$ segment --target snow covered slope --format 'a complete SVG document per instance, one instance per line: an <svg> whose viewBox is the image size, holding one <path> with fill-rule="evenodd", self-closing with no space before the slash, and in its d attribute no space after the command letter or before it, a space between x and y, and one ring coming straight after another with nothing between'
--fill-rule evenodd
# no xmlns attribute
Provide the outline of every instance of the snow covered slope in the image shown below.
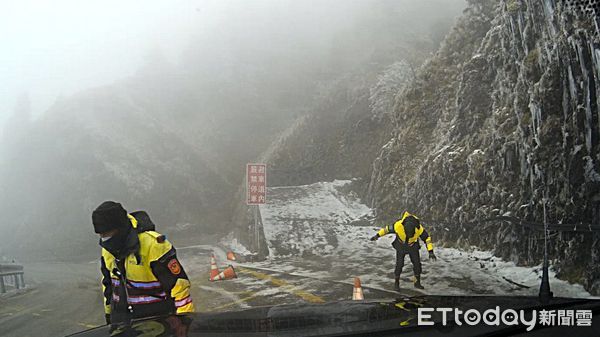
<svg viewBox="0 0 600 337"><path fill-rule="evenodd" d="M269 203L261 208L265 235L269 243L270 255L283 256L295 256L331 254L340 247L339 243L343 238L344 232L355 232L353 224L361 222L368 223L366 220L371 217L371 209L364 205L353 193L344 191L352 181L343 181L337 180L330 183L317 183L309 185L293 187L280 187L268 188Z"/></svg>
<svg viewBox="0 0 600 337"><path fill-rule="evenodd" d="M393 271L395 263L395 252L391 246L392 236L385 237L375 242L368 241L378 228L372 221L372 210L361 202L350 190L351 180L323 182L302 186L269 188L268 193L268 204L261 207L265 234L271 254L267 261L248 264L261 268L267 268L309 277L342 282L351 281L352 277L359 276L366 286L391 290L393 281ZM538 295L540 267L519 267L495 257L492 253L474 250L466 252L457 249L436 247L437 262L428 262L425 248L421 247L423 266L423 283L428 294L495 294ZM556 296L590 297L581 285L573 285L553 278L551 284ZM411 289L412 265L407 257L401 287ZM524 288L511 283L507 279L528 287Z"/></svg>

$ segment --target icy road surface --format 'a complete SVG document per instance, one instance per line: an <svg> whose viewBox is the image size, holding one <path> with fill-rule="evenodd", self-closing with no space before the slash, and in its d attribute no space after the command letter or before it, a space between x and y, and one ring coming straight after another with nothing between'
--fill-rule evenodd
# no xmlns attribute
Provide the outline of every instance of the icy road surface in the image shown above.
<svg viewBox="0 0 600 337"><path fill-rule="evenodd" d="M392 290L395 261L395 250L390 246L394 236L389 235L374 242L368 241L379 227L372 224L372 210L361 202L348 188L351 181L324 182L303 186L268 188L269 204L261 206L265 235L269 244L270 258L265 262L245 264L256 268L272 269L295 275L300 275L318 279L350 283L355 276L360 277L364 285L375 289ZM421 255L423 266L422 282L427 294L457 294L538 295L541 267L521 267L493 256L491 252L474 250L467 252L456 249L435 247L438 260L430 263L425 247L421 246ZM578 297L591 297L589 293L580 285L556 279L551 271L551 286L555 296ZM412 265L407 255L402 276L401 288L412 290ZM230 241L223 244L235 250L244 250L239 243ZM511 283L507 279L528 287L524 288ZM316 294L321 289L309 289Z"/></svg>
<svg viewBox="0 0 600 337"><path fill-rule="evenodd" d="M304 186L269 189L269 204L261 207L265 233L271 254L268 260L258 263L242 262L236 263L225 260L226 249L230 248L239 254L248 253L247 249L230 237L217 246L199 242L194 246L183 247L174 241L179 256L192 284L191 292L197 311L229 311L258 306L299 303L319 303L350 299L352 295L352 281L355 276L361 277L366 299L396 298L399 294L392 290L395 252L391 246L392 237L385 237L374 243L368 240L378 228L371 223L372 211L348 190L349 181L335 181ZM0 296L0 336L60 336L104 324L98 259L89 262L73 263L25 263L27 291L19 295ZM424 292L430 294L485 294L538 295L540 267L517 267L513 263L500 260L490 253L474 250L467 252L454 249L436 247L437 262L428 262L426 250L422 248ZM209 283L209 257L213 251L216 255L220 269L231 263L235 267L238 279ZM551 272L551 286L555 296L574 297L590 297L582 286L555 279ZM400 295L417 294L411 284L412 267L407 256ZM510 283L507 279L529 287L523 288Z"/></svg>

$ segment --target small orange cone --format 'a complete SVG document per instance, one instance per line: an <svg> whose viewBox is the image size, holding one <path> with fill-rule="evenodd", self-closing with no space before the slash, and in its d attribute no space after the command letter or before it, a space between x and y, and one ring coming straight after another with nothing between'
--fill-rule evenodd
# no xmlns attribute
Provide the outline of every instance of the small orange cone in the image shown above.
<svg viewBox="0 0 600 337"><path fill-rule="evenodd" d="M213 279L212 281L221 280L225 280L230 279L237 278L237 276L234 270L233 266L230 265L226 268Z"/></svg>
<svg viewBox="0 0 600 337"><path fill-rule="evenodd" d="M234 253L232 251L228 251L230 252L227 252L227 259L231 261L236 261L236 257Z"/></svg>
<svg viewBox="0 0 600 337"><path fill-rule="evenodd" d="M217 266L216 261L214 254L212 254L211 257L211 267L209 281L213 281L215 277L216 277L219 275L219 271Z"/></svg>
<svg viewBox="0 0 600 337"><path fill-rule="evenodd" d="M354 282L353 295L352 300L364 300L364 297L360 279L357 277L354 278Z"/></svg>

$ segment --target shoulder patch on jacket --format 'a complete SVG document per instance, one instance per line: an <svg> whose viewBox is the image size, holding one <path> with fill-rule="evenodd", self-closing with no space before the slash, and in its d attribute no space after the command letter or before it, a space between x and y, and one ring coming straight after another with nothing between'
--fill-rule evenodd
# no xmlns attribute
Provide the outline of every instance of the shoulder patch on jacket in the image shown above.
<svg viewBox="0 0 600 337"><path fill-rule="evenodd" d="M177 275L180 274L181 270L181 267L177 260L178 259L173 258L173 259L169 261L167 265L169 269L173 275Z"/></svg>

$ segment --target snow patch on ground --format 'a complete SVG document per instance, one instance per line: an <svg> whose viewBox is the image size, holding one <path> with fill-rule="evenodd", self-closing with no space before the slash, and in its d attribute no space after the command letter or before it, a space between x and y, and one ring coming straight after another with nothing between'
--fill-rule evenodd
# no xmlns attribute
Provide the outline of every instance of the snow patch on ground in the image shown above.
<svg viewBox="0 0 600 337"><path fill-rule="evenodd" d="M261 207L261 212L266 240L268 241L271 255L282 256L295 256L332 254L339 245L336 234L353 223L363 221L372 216L372 210L361 202L359 198L351 192L344 191L352 181L348 180L336 180L332 182L322 182L304 186L286 187L276 187L268 189L269 203Z"/></svg>
<svg viewBox="0 0 600 337"><path fill-rule="evenodd" d="M542 272L541 266L528 267L518 266L512 262L503 260L497 257L493 256L492 252L476 250L467 252L452 248L439 248L436 252L439 261L427 264L431 266L431 270L426 276L428 283L432 283L430 292L437 294L484 294L534 296L538 295ZM592 296L579 284L573 284L555 278L555 274L551 269L550 274L551 288L555 296L566 297L588 297ZM510 283L508 280L530 287L526 289Z"/></svg>
<svg viewBox="0 0 600 337"><path fill-rule="evenodd" d="M339 224L346 223L357 220L366 215L370 214L372 210L361 202L355 194L343 191L342 189L349 186L352 182L351 180L335 180L332 182L321 182L309 185L288 187L273 187L268 189L270 201L267 205L263 206L263 220L266 221L282 218L286 219L293 218L312 219L320 221L333 221Z"/></svg>
<svg viewBox="0 0 600 337"><path fill-rule="evenodd" d="M245 255L249 255L251 254L250 250L245 247L244 245L239 242L237 238L234 237L233 233L230 233L230 234L223 238L220 242L222 246L226 247L237 254Z"/></svg>
<svg viewBox="0 0 600 337"><path fill-rule="evenodd" d="M349 181L336 181L295 187L278 187L269 189L269 204L261 207L265 236L269 244L271 255L267 261L247 264L262 268L269 268L304 276L341 282L351 281L353 277L359 276L365 286L392 289L395 251L391 245L393 237L389 235L374 242L368 241L378 228L371 221L373 212L348 190ZM538 295L542 267L521 267L493 256L491 252L477 250L463 251L457 249L436 247L435 251L438 258L437 262L429 262L426 250L422 246L421 255L423 266L422 282L426 288L425 292L431 294L457 294ZM556 296L587 297L592 296L579 285L556 279L551 271L551 287ZM406 256L401 287L411 288L412 264ZM506 279L530 287L525 289L510 283Z"/></svg>

